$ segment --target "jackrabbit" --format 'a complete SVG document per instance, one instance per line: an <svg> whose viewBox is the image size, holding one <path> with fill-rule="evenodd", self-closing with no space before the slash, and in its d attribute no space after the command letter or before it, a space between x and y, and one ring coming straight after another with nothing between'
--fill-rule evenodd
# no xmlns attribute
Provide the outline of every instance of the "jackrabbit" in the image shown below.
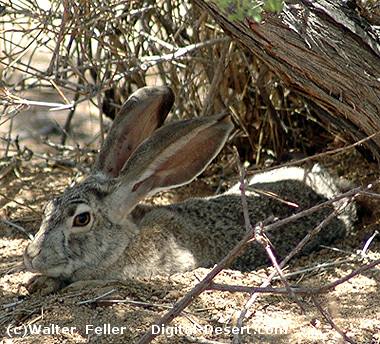
<svg viewBox="0 0 380 344"><path fill-rule="evenodd" d="M212 197L190 199L180 203L167 206L138 206L139 201L158 192L188 183L201 173L222 148L233 126L228 115L220 115L173 122L158 129L163 123L174 101L174 95L168 87L145 87L135 92L126 102L118 114L100 151L91 173L83 182L66 189L62 195L48 203L40 229L25 251L24 264L28 270L38 272L57 287L77 280L100 279L126 279L136 277L147 277L158 274L167 275L190 270L200 266L209 267L218 262L239 240L245 233L240 195L237 185L224 194ZM311 172L301 168L283 168L256 176L249 182L256 191L248 191L248 204L252 224L272 216L283 218L321 202L339 192L331 177L316 166ZM314 227L332 210L325 209L268 234L278 256L283 257ZM304 254L343 236L350 226L350 221L342 215L331 222L304 250ZM268 262L265 253L258 244L253 244L242 257L238 259L233 267L243 270L252 270ZM276 194L280 198L296 203L296 207L259 193L257 188ZM39 286L38 278L30 285Z"/></svg>

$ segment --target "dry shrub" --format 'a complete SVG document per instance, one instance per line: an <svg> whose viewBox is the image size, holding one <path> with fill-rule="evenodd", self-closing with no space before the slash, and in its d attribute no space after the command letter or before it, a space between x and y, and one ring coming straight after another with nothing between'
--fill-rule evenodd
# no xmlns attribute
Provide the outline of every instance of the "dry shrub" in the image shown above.
<svg viewBox="0 0 380 344"><path fill-rule="evenodd" d="M103 130L103 115L113 118L121 103L136 89L145 85L166 84L173 88L177 99L173 113L174 118L185 118L228 111L233 114L237 129L230 143L237 145L243 160L259 163L285 160L289 159L288 152L315 153L321 141L326 148L326 141L331 139L314 119L305 102L289 90L266 68L265 64L256 59L243 47L230 40L208 15L188 2L176 0L112 1L92 1L54 0L48 1L17 0L6 1L0 9L1 50L2 104L1 125L26 107L16 100L27 92L38 92L50 90L58 95L63 103L74 102L74 109L67 112L67 119L61 130L61 142L65 143L76 107L87 100L101 109L99 117L101 130ZM13 135L10 128L7 143Z"/></svg>

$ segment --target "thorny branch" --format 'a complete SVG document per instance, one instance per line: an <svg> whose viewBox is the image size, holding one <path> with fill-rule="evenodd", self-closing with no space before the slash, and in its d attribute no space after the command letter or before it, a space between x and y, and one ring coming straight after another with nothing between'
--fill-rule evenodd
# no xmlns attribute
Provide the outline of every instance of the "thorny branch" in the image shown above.
<svg viewBox="0 0 380 344"><path fill-rule="evenodd" d="M193 300L206 290L213 289L222 290L223 288L228 289L230 287L219 284L215 284L213 280L222 270L226 268L239 256L243 254L249 243L256 235L256 226L253 228L249 221L245 223L247 231L243 238L210 272L181 299L161 318L154 324L159 327L166 326L186 308L191 304ZM276 272L271 275L265 283L266 285L260 288L234 286L228 291L233 291L255 293L262 292L269 293L271 292L285 294L290 296L300 294L310 294L314 295L327 292L335 288L336 286L373 267L380 264L380 259L358 269L352 273L332 283L315 290L302 287L290 287L283 289L274 288L272 289L268 287L271 279L275 276ZM332 199L284 219L268 225L264 225L263 230L273 230L281 226L311 214L341 199L354 197L362 192L363 188L355 188ZM145 344L151 342L158 334L153 333L153 326L139 339L138 344ZM279 266L281 268L295 255L297 251L306 242L302 241L284 260ZM244 211L248 211L247 204L244 205L244 195L242 195L242 200ZM321 230L322 224L316 227L315 232ZM241 184L242 194L244 194L244 182ZM323 223L324 226L333 215L332 214ZM373 186L369 185L364 191L365 192Z"/></svg>
<svg viewBox="0 0 380 344"><path fill-rule="evenodd" d="M377 259L356 269L350 273L343 277L337 280L319 287L301 287L303 286L290 287L291 291L295 294L306 296L310 296L314 295L323 294L333 291L337 286L342 284L346 282L356 276L375 267L380 264L380 259ZM253 294L254 293L262 293L281 294L281 295L290 293L286 288L264 287L252 287L237 285L232 285L216 283L211 283L208 290L213 290L229 292L240 292Z"/></svg>

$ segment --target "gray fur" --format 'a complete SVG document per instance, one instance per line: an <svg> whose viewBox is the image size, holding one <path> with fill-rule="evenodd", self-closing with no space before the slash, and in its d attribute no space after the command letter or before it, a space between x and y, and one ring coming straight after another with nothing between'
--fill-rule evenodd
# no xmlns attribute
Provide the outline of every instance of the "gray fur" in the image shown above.
<svg viewBox="0 0 380 344"><path fill-rule="evenodd" d="M124 279L136 277L147 277L158 274L167 275L190 270L199 266L210 267L217 263L244 235L245 230L238 185L222 195L206 198L193 198L184 202L167 206L151 207L137 205L141 199L158 191L187 183L200 174L221 149L232 129L232 125L228 116L220 115L173 123L157 130L144 139L141 132L137 133L139 144L124 162L120 161L110 169L97 162L93 172L85 181L67 189L63 194L48 204L40 230L25 251L24 262L28 270L38 272L57 282L96 279ZM250 191L248 195L249 213L253 225L271 216L283 218L324 201L339 193L339 189L331 176L317 166L311 171L300 168L283 168L255 176L249 184L256 189L263 189L300 205L297 210L272 198ZM319 212L295 222L268 235L279 257L283 257L313 228L330 213L331 209L324 209ZM327 245L344 236L351 229L352 217L356 209L351 207L326 227L304 250L304 254L310 253L322 244ZM242 270L252 270L267 263L265 252L255 243L247 248L246 253L236 261L233 267ZM151 101L150 111L155 107L162 109L162 102L168 102L161 92L140 92L142 102ZM117 121L115 127L127 122L128 133L123 133L123 127L110 129L122 136L135 134L130 129L138 118L136 108L132 107L133 117ZM86 225L75 226L74 218L84 212L91 213L91 221ZM114 154L113 149L118 143L109 139L101 151L102 156ZM161 123L146 119L151 127L159 127ZM133 103L144 109L139 102L139 97Z"/></svg>

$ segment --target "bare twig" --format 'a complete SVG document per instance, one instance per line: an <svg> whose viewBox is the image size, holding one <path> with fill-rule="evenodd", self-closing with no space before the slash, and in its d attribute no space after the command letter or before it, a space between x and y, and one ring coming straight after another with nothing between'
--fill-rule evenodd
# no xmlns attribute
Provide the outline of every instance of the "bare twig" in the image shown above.
<svg viewBox="0 0 380 344"><path fill-rule="evenodd" d="M281 167L287 167L292 166L301 165L307 162L320 159L327 156L341 154L348 151L349 150L361 145L366 142L372 139L378 135L380 134L380 132L376 132L362 139L357 141L352 144L339 148L312 155L302 159L291 161L281 164ZM267 172L279 168L279 166L274 166L263 169L260 170L260 173ZM257 172L252 172L255 173Z"/></svg>
<svg viewBox="0 0 380 344"><path fill-rule="evenodd" d="M336 210L335 210L327 217L316 227L301 240L298 244L283 260L275 271L271 273L261 285L260 288L267 288L272 280L278 273L278 269L282 269L290 260L293 257L303 248L310 239L314 236L329 222L336 216ZM257 296L257 292L252 288L251 296L247 302L244 307L240 312L237 322L238 327L243 327L243 319L245 318L248 311L256 300ZM240 342L240 338L239 334L235 334L233 342L234 344ZM293 293L296 292L292 289Z"/></svg>
<svg viewBox="0 0 380 344"><path fill-rule="evenodd" d="M89 304L94 303L111 294L118 290L114 288L100 295L95 297L95 298L90 299L77 302L78 305Z"/></svg>
<svg viewBox="0 0 380 344"><path fill-rule="evenodd" d="M330 314L324 310L320 304L314 296L312 298L314 304L318 310L329 324L341 335L345 342L348 342L352 344L356 344L355 341L354 341L348 337L344 331L339 328L333 320Z"/></svg>
<svg viewBox="0 0 380 344"><path fill-rule="evenodd" d="M285 273L285 276L288 278L296 276L302 274L302 275L309 272L318 271L329 268L330 267L335 267L342 264L355 262L357 260L351 259L346 259L342 261L340 261L326 262L317 264L309 267L299 269L295 271ZM279 279L276 275L273 279L273 280L277 280Z"/></svg>
<svg viewBox="0 0 380 344"><path fill-rule="evenodd" d="M337 286L342 284L362 273L366 271L370 270L380 264L380 258L371 262L360 267L349 274L334 281L319 287L316 287L290 286L292 293L300 295L313 295L324 294L333 291ZM216 283L211 283L209 287L210 290L215 290L229 292L241 292L253 294L256 293L287 294L289 295L289 291L285 288L265 287L253 287L237 285L232 285Z"/></svg>
<svg viewBox="0 0 380 344"><path fill-rule="evenodd" d="M164 326L171 322L178 315L198 296L205 290L209 288L215 276L219 274L223 269L227 267L239 256L244 252L248 242L254 238L255 233L255 229L250 227L249 222L245 224L248 230L242 240L229 252L227 256L220 261L206 276L206 277L191 290L180 300L174 305L172 309L168 312L160 319L156 323L157 326ZM283 225L309 215L317 211L326 206L330 205L338 200L345 198L348 198L360 193L363 188L355 188L332 199L288 217L271 224L265 226L264 230L273 230ZM152 327L139 339L138 344L148 343L155 338L159 334L153 334ZM276 272L269 277L267 283L273 278ZM268 285L261 285L265 287ZM279 266L282 267L281 263Z"/></svg>
<svg viewBox="0 0 380 344"><path fill-rule="evenodd" d="M194 298L200 295L204 290L209 288L215 276L220 273L223 269L227 267L239 256L243 253L248 241L253 240L255 233L255 229L250 224L248 216L248 220L245 224L247 231L242 240L229 252L227 256L218 263L207 275L203 280L199 283L179 301L174 305L172 309L163 316L156 324L158 326L164 326L168 324L190 304ZM325 206L331 204L337 200L357 194L362 188L357 188L336 197L332 200L327 201L316 206L269 225L265 226L265 230L269 228L272 230L282 225L311 214ZM153 334L152 327L139 339L138 344L148 343L157 336L157 334ZM244 188L244 182L240 186ZM243 215L246 219L247 214Z"/></svg>
<svg viewBox="0 0 380 344"><path fill-rule="evenodd" d="M272 265L275 269L285 287L289 294L294 300L300 308L304 314L306 312L304 307L299 299L293 291L288 282L282 270L282 267L280 267L276 259L270 246L268 238L267 238L262 234L262 230L261 227L257 233L256 231L256 236L257 240L264 248L267 254L271 261Z"/></svg>
<svg viewBox="0 0 380 344"><path fill-rule="evenodd" d="M255 232L255 238L265 249L276 271L270 275L262 285L262 287L267 287L275 275L277 273L285 286L288 292L303 311L304 313L304 308L294 292L286 280L286 278L282 271L282 269L292 257L294 257L309 241L313 237L320 232L322 228L334 218L336 217L338 210L334 209L334 211L309 233L298 244L285 258L279 265L264 234L264 228L259 227L259 231ZM251 226L248 214L248 209L244 185L245 187L245 176L246 172L240 163L238 158L238 163L240 174L240 187L244 218L247 229ZM243 309L241 310L237 320L237 325L240 329L243 325L243 321L249 309L255 301L257 296L253 293ZM282 225L290 219L294 220L294 217L303 212L301 212L279 221L271 225L266 226L266 230L270 230L270 227L276 228L278 224L282 222ZM241 331L237 331L234 335L232 343L237 344L241 342ZM350 198L356 197L357 193L350 194ZM319 205L308 209L319 209ZM371 184L368 188L372 187ZM347 202L345 206L349 203Z"/></svg>
<svg viewBox="0 0 380 344"><path fill-rule="evenodd" d="M32 101L34 100L23 99L19 98L19 99L4 100L0 101L0 104L9 106L12 105L21 105L34 106L49 107L53 109L51 110L61 110L68 109L72 108L73 104L72 103L68 104L58 103L52 102ZM3 124L4 122L0 123Z"/></svg>
<svg viewBox="0 0 380 344"><path fill-rule="evenodd" d="M254 229L253 228L247 232L241 241L229 252L227 256L220 261L206 276L196 285L180 300L176 303L170 311L165 314L162 318L157 321L155 325L160 327L165 326L173 320L177 316L198 296L205 290L208 289L214 278L217 275L225 268L231 264L237 257L241 255L248 241L253 237L254 233ZM149 330L141 337L137 343L140 344L148 343L152 340L158 335L153 332L153 327L151 326Z"/></svg>
<svg viewBox="0 0 380 344"><path fill-rule="evenodd" d="M215 102L215 98L220 90L220 84L223 78L225 68L229 62L230 44L234 44L229 41L226 41L222 50L221 55L217 64L215 72L204 103L204 115L209 115L212 109L212 106Z"/></svg>
<svg viewBox="0 0 380 344"><path fill-rule="evenodd" d="M8 226L16 229L25 235L26 235L29 240L33 240L33 235L27 232L23 227L12 222L4 219L0 221L4 223L4 224Z"/></svg>
<svg viewBox="0 0 380 344"><path fill-rule="evenodd" d="M376 236L377 235L380 233L376 230L373 235L369 238L368 239L365 244L361 252L361 256L365 256L368 249L370 245Z"/></svg>
<svg viewBox="0 0 380 344"><path fill-rule="evenodd" d="M10 303L1 305L2 309L5 309L12 308L24 302L26 300L20 300Z"/></svg>
<svg viewBox="0 0 380 344"><path fill-rule="evenodd" d="M71 126L71 122L73 118L76 108L76 102L78 101L79 97L79 89L78 89L74 96L73 102L73 106L70 110L69 114L67 116L63 129L61 140L61 144L64 145L66 141L68 134L69 136Z"/></svg>
<svg viewBox="0 0 380 344"><path fill-rule="evenodd" d="M348 199L361 194L363 190L363 187L358 187L336 196L324 202L305 210L298 213L292 215L286 218L279 220L272 224L265 226L265 231L270 231L278 228L283 225L287 224L294 221L298 219L312 214L326 207L327 207L340 200L348 198ZM368 188L372 188L372 185L368 185L364 190L365 192Z"/></svg>
<svg viewBox="0 0 380 344"><path fill-rule="evenodd" d="M40 212L34 209L30 206L21 202L18 201L13 198L9 197L6 195L2 193L0 193L0 197L2 197L7 200L11 202L13 202L24 208L26 208L33 212L34 213L38 215L40 215Z"/></svg>
<svg viewBox="0 0 380 344"><path fill-rule="evenodd" d="M136 306L143 307L148 308L146 307L151 307L163 309L171 309L173 305L169 304L161 304L146 302L133 300L127 299L103 299L105 300L100 299L95 301L97 303L103 305L125 304L128 304Z"/></svg>

